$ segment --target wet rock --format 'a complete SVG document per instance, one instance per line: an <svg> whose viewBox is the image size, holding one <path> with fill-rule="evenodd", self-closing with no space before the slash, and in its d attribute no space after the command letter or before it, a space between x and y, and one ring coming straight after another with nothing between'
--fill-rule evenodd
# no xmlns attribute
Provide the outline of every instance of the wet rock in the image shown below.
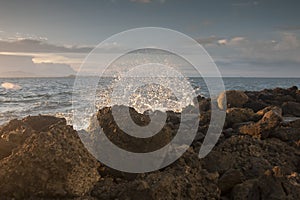
<svg viewBox="0 0 300 200"><path fill-rule="evenodd" d="M248 100L249 99L247 95L242 91L230 90L232 91L227 91L220 94L217 100L218 104L218 107L223 110L224 109L226 108L225 102L225 98L227 103L227 108L240 107L242 107Z"/></svg>
<svg viewBox="0 0 300 200"><path fill-rule="evenodd" d="M283 115L287 116L289 115L297 117L300 117L300 103L294 102L285 102L284 104L283 102L282 109Z"/></svg>
<svg viewBox="0 0 300 200"><path fill-rule="evenodd" d="M205 112L211 109L211 100L208 98L206 98L199 96L197 98L199 106L200 113L201 111L204 112Z"/></svg>
<svg viewBox="0 0 300 200"><path fill-rule="evenodd" d="M270 111L266 112L261 120L256 123L252 123L248 125L246 125L239 127L239 132L243 134L246 134L251 135L254 137L262 138L263 139L268 137L271 131L272 131L281 123L283 119L282 118L281 109L277 107L273 107Z"/></svg>
<svg viewBox="0 0 300 200"><path fill-rule="evenodd" d="M29 135L21 144L17 143L11 154L0 161L0 196L21 199L28 197L40 196L45 197L71 197L84 195L90 191L98 180L99 176L97 169L99 165L97 161L89 154L81 142L76 131L73 130L71 126L60 124L60 120L53 120L51 124L43 116L39 116L34 119L42 123L37 126L33 125L30 130L34 130ZM7 134L3 131L10 129L11 134L13 131L12 123L2 129L2 136L6 134L6 138L12 138ZM27 120L21 121L27 126L31 125ZM45 130L46 126L48 131L38 132L41 130ZM18 125L23 123L14 123Z"/></svg>
<svg viewBox="0 0 300 200"><path fill-rule="evenodd" d="M41 116L29 116L21 120L26 124L27 124L33 129L38 132L44 131L48 131L51 126L55 124L56 125L66 125L66 120L63 118L59 118L52 116L45 116L39 115Z"/></svg>
<svg viewBox="0 0 300 200"><path fill-rule="evenodd" d="M172 130L166 121L166 123L162 130L158 133L151 137L147 138L140 138L134 137L128 134L119 128L114 119L111 108L104 108L99 111L97 115L100 127L101 127L106 135L109 139L111 141L118 146L124 149L132 152L141 153L149 152L154 151L161 148L170 142L174 134L176 134L176 130ZM139 113L132 108L124 106L115 106L115 109L119 109L118 113L121 114L125 112L128 108L133 121L137 124L141 126L145 126L149 124L150 120L149 116L144 114ZM168 119L173 119L174 117L173 115ZM124 117L124 120L128 120L127 117Z"/></svg>

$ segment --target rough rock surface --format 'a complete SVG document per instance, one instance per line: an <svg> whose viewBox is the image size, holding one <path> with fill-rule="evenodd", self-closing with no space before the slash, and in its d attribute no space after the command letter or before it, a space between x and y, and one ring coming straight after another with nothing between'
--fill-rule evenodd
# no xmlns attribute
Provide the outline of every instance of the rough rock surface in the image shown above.
<svg viewBox="0 0 300 200"><path fill-rule="evenodd" d="M85 149L78 136L71 126L67 126L65 120L52 117L40 116L28 117L22 120L15 120L0 129L2 140L7 142L11 146L10 153L6 153L4 158L0 159L0 197L10 197L20 199L33 196L52 197L67 197L82 196L90 191L99 178L99 175L97 171L99 164Z"/></svg>
<svg viewBox="0 0 300 200"><path fill-rule="evenodd" d="M297 87L293 85L293 87L287 89L279 88L271 89L267 89L260 91L246 91L245 93L249 98L248 102L244 104L244 107L250 108L256 112L266 107L271 106L277 106L281 107L285 102L300 102L299 93L300 93Z"/></svg>
<svg viewBox="0 0 300 200"><path fill-rule="evenodd" d="M300 103L294 102L286 102L282 104L282 108L284 116L285 115L289 115L297 117L300 117Z"/></svg>
<svg viewBox="0 0 300 200"><path fill-rule="evenodd" d="M97 116L99 124L108 138L118 146L126 150L133 152L141 153L154 151L161 148L170 142L173 136L176 132L170 127L167 122L161 131L152 137L146 138L137 138L129 135L119 128L115 121L112 112L112 110L109 106L100 110ZM141 126L144 126L150 123L150 118L148 115L144 115L139 113L132 108L130 108L129 111L132 118L135 123ZM128 110L128 107L122 106L116 106L113 108L118 109L118 114L122 114L124 111ZM123 120L128 120L125 116ZM172 117L171 113L168 115Z"/></svg>
<svg viewBox="0 0 300 200"><path fill-rule="evenodd" d="M159 199L218 199L221 192L217 185L218 173L208 173L207 170L201 168L200 160L197 157L197 155L191 147L180 159L168 167L162 170L146 174L140 174L135 179L130 181L114 177L109 175L101 180L92 193L92 195L100 199L144 199L154 200Z"/></svg>
<svg viewBox="0 0 300 200"><path fill-rule="evenodd" d="M230 127L234 126L234 124L242 123L244 122L253 121L257 120L259 116L256 115L253 110L246 108L230 108L226 110L226 120L225 125L226 127Z"/></svg>
<svg viewBox="0 0 300 200"><path fill-rule="evenodd" d="M220 95L217 100L218 104L218 107L223 110L224 109L226 108L225 101L226 98L227 106L229 108L238 107L242 107L248 100L249 99L247 95L242 91L232 90L228 91L227 91L221 94Z"/></svg>
<svg viewBox="0 0 300 200"><path fill-rule="evenodd" d="M274 130L282 121L282 113L281 109L277 107L274 107L264 114L262 119L256 123L252 123L239 127L239 132L244 134L248 134L253 136L261 138L265 138L269 136L270 132Z"/></svg>
<svg viewBox="0 0 300 200"><path fill-rule="evenodd" d="M175 162L169 166L151 173L139 174L134 174L119 172L104 165L99 165L86 151L82 146L76 132L61 119L55 118L30 117L22 120L13 120L7 125L0 128L0 185L1 199L8 197L36 199L53 199L62 197L66 199L177 199L230 199L234 200L300 199L300 121L294 111L300 100L300 93L297 87L285 89L279 88L244 92L236 91L228 93L229 98L225 128L213 150L203 159L198 159L198 153L210 122L210 99L198 97L201 114L197 136L192 145L184 155ZM159 134L151 138L155 145L146 140L133 140L115 124L110 108L102 108L94 119L94 125L100 125L110 140L120 147L135 152L147 152L159 148L169 142L175 134L180 124L180 113L168 112L166 124ZM130 114L134 121L141 126L147 125L150 120L148 113L141 114L130 108ZM223 106L224 95L219 98L219 104ZM287 105L293 105L290 111L285 110ZM91 126L90 130L99 131Z"/></svg>

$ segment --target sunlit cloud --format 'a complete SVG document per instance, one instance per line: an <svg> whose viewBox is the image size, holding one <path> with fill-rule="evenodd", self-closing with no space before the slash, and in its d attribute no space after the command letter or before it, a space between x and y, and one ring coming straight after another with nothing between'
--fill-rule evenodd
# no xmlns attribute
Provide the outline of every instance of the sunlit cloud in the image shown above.
<svg viewBox="0 0 300 200"><path fill-rule="evenodd" d="M220 39L219 41L218 39L218 44L221 45L225 45L229 42L225 39Z"/></svg>

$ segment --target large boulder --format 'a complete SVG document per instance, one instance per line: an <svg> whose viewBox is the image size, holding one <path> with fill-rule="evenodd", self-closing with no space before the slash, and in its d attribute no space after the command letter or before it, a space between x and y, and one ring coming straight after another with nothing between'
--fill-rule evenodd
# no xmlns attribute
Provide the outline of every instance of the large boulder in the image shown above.
<svg viewBox="0 0 300 200"><path fill-rule="evenodd" d="M10 153L0 160L0 197L4 198L9 197L19 199L30 197L71 197L84 195L91 190L100 177L97 171L99 164L89 153L85 148L75 130L70 126L66 125L65 120L44 116L30 117L21 120L15 121L2 128L0 132L3 140L12 145ZM34 122L40 122L39 124Z"/></svg>
<svg viewBox="0 0 300 200"><path fill-rule="evenodd" d="M224 108L225 110L226 106L229 108L237 107L241 107L247 102L249 98L248 97L243 91L231 90L229 91L227 91L220 94L217 100L218 104L218 107L223 110ZM227 105L225 105L225 104L225 99L227 103Z"/></svg>
<svg viewBox="0 0 300 200"><path fill-rule="evenodd" d="M111 107L106 107L99 110L97 117L99 124L103 131L109 139L111 141L118 146L128 151L139 153L151 152L161 148L170 142L174 134L176 134L176 130L172 130L170 123L166 122L164 127L158 133L151 137L145 138L139 138L131 136L130 133L127 133L120 128L115 121L114 118ZM145 126L149 124L150 120L149 115L145 114L138 113L135 109L125 106L114 106L113 109L115 109L119 115L125 115L123 116L118 116L125 121L124 122L125 124L128 119L124 113L129 110L132 119L137 125L141 126ZM167 119L171 122L175 117L169 112ZM156 111L152 114L154 114L161 111ZM177 117L175 122L177 124ZM122 121L118 123L123 123Z"/></svg>

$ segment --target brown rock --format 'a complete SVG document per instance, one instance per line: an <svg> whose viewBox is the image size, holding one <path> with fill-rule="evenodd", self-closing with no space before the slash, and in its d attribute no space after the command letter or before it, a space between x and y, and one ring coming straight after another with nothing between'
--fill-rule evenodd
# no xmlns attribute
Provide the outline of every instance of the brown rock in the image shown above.
<svg viewBox="0 0 300 200"><path fill-rule="evenodd" d="M218 182L218 185L223 194L229 191L236 185L242 182L242 173L238 170L234 169L230 169L232 170L229 170L222 175Z"/></svg>
<svg viewBox="0 0 300 200"><path fill-rule="evenodd" d="M263 139L269 136L269 133L273 130L282 122L281 109L277 107L273 107L272 110L269 111L265 113L262 119L256 123L254 123L247 125L242 126L239 128L239 132L243 134L246 134L251 135L255 137L261 138Z"/></svg>
<svg viewBox="0 0 300 200"><path fill-rule="evenodd" d="M199 96L197 97L199 106L199 109L202 113L203 111L205 112L211 109L211 100L208 98L209 99Z"/></svg>
<svg viewBox="0 0 300 200"><path fill-rule="evenodd" d="M12 151L12 150L14 147L14 145L9 142L6 141L1 138L0 139L0 160L10 155Z"/></svg>
<svg viewBox="0 0 300 200"><path fill-rule="evenodd" d="M218 104L218 107L223 110L226 108L225 101L226 100L228 109L229 108L238 107L242 107L248 100L249 99L247 95L242 91L230 90L232 91L227 91L220 94L217 100Z"/></svg>
<svg viewBox="0 0 300 200"><path fill-rule="evenodd" d="M283 115L291 115L296 117L300 117L300 103L296 102L285 102L284 104L283 102L282 109Z"/></svg>
<svg viewBox="0 0 300 200"><path fill-rule="evenodd" d="M293 147L287 143L275 138L267 138L266 140L262 140L252 137L248 135L234 135L229 138L225 140L221 143L214 147L214 150L208 154L205 158L201 160L202 164L202 168L206 169L210 172L218 171L220 175L233 168L240 170L246 180L256 178L264 173L267 169L271 169L273 165L281 167L281 170L286 174L296 171L298 171L298 167L300 163L300 152L297 147Z"/></svg>
<svg viewBox="0 0 300 200"><path fill-rule="evenodd" d="M234 161L234 157L230 154L226 152L221 152L211 151L203 160L203 168L207 169L209 173L210 172L217 172L221 174L226 172L227 171L232 168Z"/></svg>
<svg viewBox="0 0 300 200"><path fill-rule="evenodd" d="M174 132L176 135L176 130L172 130L170 126L166 122L166 124L160 132L153 136L148 138L139 138L131 136L123 131L119 127L114 120L111 108L106 107L98 111L98 119L100 127L101 127L106 135L113 143L122 148L129 151L138 153L142 153L154 151L161 148L170 142L172 138ZM148 115L138 113L137 111L131 108L124 106L115 106L115 108L120 110L118 113L122 114L126 109L130 112L132 119L135 123L141 126L145 126L151 121ZM124 121L128 119L125 116Z"/></svg>
<svg viewBox="0 0 300 200"><path fill-rule="evenodd" d="M277 109L280 113L280 110L278 110L279 108L275 106L267 106L269 107L265 107L265 108L260 110L256 112L256 114L262 117L268 112L274 109Z"/></svg>
<svg viewBox="0 0 300 200"><path fill-rule="evenodd" d="M234 200L246 200L244 199L251 200L256 200L260 198L260 193L257 184L258 180L256 179L251 179L253 180L248 180L242 183L235 186L232 190L231 195L231 199Z"/></svg>
<svg viewBox="0 0 300 200"><path fill-rule="evenodd" d="M220 199L220 191L217 185L217 177L212 174L208 173L204 170L198 169L192 169L184 165L181 165L177 168L173 167L169 167L162 171L158 171L150 173L129 182L125 181L118 183L111 181L108 183L105 179L99 182L99 183L95 188L92 193L93 196L99 199L146 199L150 200L163 199L169 200L178 199Z"/></svg>
<svg viewBox="0 0 300 200"><path fill-rule="evenodd" d="M255 114L252 109L238 108L230 108L226 110L226 120L225 122L227 127L232 127L232 125L239 123L251 121L255 118Z"/></svg>
<svg viewBox="0 0 300 200"><path fill-rule="evenodd" d="M22 144L17 144L12 153L0 161L0 196L21 199L34 196L61 197L70 197L83 195L90 191L99 178L97 170L99 164L89 153L85 148L78 137L77 132L73 130L71 126L61 125L60 123L51 125L47 122L48 131L43 132L33 131ZM42 123L47 119L40 116L35 118ZM45 126L33 126L41 131L40 127L46 127ZM7 138L11 138L9 134L3 133ZM4 127L4 129L12 128L11 123L8 127ZM28 125L26 119L24 123ZM14 131L10 130L11 134Z"/></svg>

